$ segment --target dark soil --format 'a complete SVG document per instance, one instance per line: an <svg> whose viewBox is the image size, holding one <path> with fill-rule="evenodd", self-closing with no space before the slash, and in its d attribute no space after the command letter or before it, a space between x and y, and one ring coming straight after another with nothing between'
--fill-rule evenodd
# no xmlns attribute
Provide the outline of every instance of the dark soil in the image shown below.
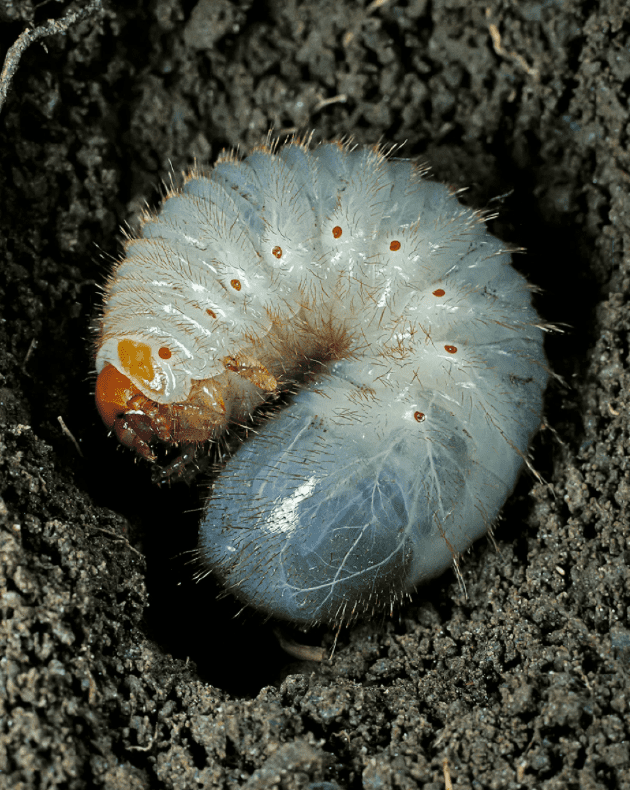
<svg viewBox="0 0 630 790"><path fill-rule="evenodd" d="M630 6L626 0L414 0L385 3L199 0L107 3L105 11L26 49L0 117L0 521L1 527L0 788L8 788L367 788L445 788L445 766L455 788L630 788L630 522L629 391L630 271ZM480 541L461 564L465 589L452 571L421 590L393 616L341 632L331 663L295 662L280 650L271 624L224 598L210 580L194 585L188 553L195 545L199 487L152 485L150 470L109 438L93 406L90 329L110 260L120 252L120 226L136 219L144 201L158 202L161 181L198 160L212 160L225 145L250 150L272 127L276 132L316 130L316 140L351 134L360 143L405 142L404 154L428 159L437 179L466 187L469 204L500 211L490 230L509 243L528 248L515 265L542 290L537 303L542 316L566 330L547 337L550 366L561 378L549 387L544 428L533 443L534 464L546 482L524 473L491 539ZM82 5L21 3L0 1L0 41L3 53L31 21L37 24ZM321 629L297 637L330 648L335 635ZM78 440L82 457L60 426L59 416Z"/></svg>

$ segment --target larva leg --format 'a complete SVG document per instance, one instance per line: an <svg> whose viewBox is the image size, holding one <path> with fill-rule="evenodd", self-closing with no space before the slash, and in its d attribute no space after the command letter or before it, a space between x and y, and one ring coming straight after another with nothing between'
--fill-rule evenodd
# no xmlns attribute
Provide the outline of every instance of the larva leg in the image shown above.
<svg viewBox="0 0 630 790"><path fill-rule="evenodd" d="M174 481L182 481L194 477L198 474L202 467L205 468L208 462L208 455L205 456L205 461L199 457L197 444L190 443L182 446L179 453L175 459L164 467L156 466L152 478L153 482L158 485L169 484Z"/></svg>

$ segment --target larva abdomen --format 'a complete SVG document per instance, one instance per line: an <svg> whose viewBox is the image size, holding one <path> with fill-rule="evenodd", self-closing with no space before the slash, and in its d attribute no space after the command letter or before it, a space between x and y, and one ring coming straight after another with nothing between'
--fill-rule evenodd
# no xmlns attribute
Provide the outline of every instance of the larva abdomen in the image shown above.
<svg viewBox="0 0 630 790"><path fill-rule="evenodd" d="M389 607L406 592L439 573L488 529L512 488L523 461L505 436L498 440L492 422L518 420L512 436L524 446L538 425L541 396L540 384L525 384L506 410L488 413L469 402L449 403L438 393L417 389L416 401L392 404L363 397L358 387L331 373L298 394L291 406L264 424L256 438L242 447L219 477L201 523L200 554L238 596L274 615L305 624L349 620L356 614ZM424 403L423 421L409 419L418 402ZM331 412L330 401L338 405Z"/></svg>

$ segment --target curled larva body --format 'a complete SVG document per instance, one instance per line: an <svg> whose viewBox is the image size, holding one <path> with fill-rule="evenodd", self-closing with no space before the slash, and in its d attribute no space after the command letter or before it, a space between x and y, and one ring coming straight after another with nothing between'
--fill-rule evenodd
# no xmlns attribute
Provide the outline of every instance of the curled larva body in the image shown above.
<svg viewBox="0 0 630 790"><path fill-rule="evenodd" d="M149 218L108 285L97 350L97 401L103 418L123 442L150 459L152 440L189 443L217 439L231 423L244 424L264 401L285 390L293 394L288 405L263 422L224 467L213 488L200 527L199 556L239 598L270 614L302 624L339 622L392 604L423 581L441 572L489 528L512 489L541 416L543 392L548 378L541 327L525 279L513 269L509 252L487 231L480 215L462 206L448 187L429 181L412 161L388 158L377 148L351 148L336 142L313 149L296 141L279 148L263 147L242 161L226 155L209 174L191 173L181 191L167 197L160 213Z"/></svg>

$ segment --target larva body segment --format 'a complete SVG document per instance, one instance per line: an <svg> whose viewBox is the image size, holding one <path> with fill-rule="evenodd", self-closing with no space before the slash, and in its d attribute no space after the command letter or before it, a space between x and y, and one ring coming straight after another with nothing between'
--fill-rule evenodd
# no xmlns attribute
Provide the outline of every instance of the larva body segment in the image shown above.
<svg viewBox="0 0 630 790"><path fill-rule="evenodd" d="M260 404L284 391L292 393L289 405L266 420L227 463L215 484L200 526L200 558L239 598L268 613L303 624L336 623L392 604L424 580L439 573L488 529L511 491L540 420L543 393L548 377L541 329L528 286L497 239L489 235L479 214L462 206L448 187L423 179L423 172L409 160L387 158L379 148L353 148L335 142L315 149L296 141L282 147L263 147L242 161L226 154L208 174L190 173L181 191L167 197L160 213L147 219L141 237L128 243L125 256L108 284L97 349L97 401L102 415L123 443L152 459L151 442L192 443L218 439L231 423L246 424Z"/></svg>

